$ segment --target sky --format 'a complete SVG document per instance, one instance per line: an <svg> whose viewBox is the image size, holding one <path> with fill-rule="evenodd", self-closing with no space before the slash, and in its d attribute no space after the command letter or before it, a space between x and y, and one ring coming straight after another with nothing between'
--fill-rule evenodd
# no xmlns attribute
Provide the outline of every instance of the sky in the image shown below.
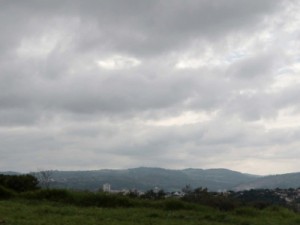
<svg viewBox="0 0 300 225"><path fill-rule="evenodd" d="M224 168L252 174L276 174L300 171L300 1L292 0L149 0L0 0L0 171L14 171L25 172L49 169L66 170L124 169L143 166L175 169L192 168Z"/></svg>

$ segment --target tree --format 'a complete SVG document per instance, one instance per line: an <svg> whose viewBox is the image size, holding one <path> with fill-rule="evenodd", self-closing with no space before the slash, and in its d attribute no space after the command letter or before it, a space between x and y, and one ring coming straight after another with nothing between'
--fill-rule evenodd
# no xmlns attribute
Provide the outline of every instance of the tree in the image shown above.
<svg viewBox="0 0 300 225"><path fill-rule="evenodd" d="M155 191L152 189L147 191L146 191L142 197L142 198L149 199L163 199L165 197L166 193L165 194L164 190L160 189L162 190Z"/></svg>
<svg viewBox="0 0 300 225"><path fill-rule="evenodd" d="M186 194L188 194L192 192L193 190L190 184L186 185L184 185L186 186L182 188L182 192Z"/></svg>
<svg viewBox="0 0 300 225"><path fill-rule="evenodd" d="M38 179L41 187L46 187L44 188L48 189L50 188L50 184L52 180L53 171L51 170L42 170L44 171L39 171L38 174Z"/></svg>
<svg viewBox="0 0 300 225"><path fill-rule="evenodd" d="M25 175L0 175L0 186L2 186L9 189L17 192L21 192L30 191L38 189L38 180L34 176L27 174Z"/></svg>

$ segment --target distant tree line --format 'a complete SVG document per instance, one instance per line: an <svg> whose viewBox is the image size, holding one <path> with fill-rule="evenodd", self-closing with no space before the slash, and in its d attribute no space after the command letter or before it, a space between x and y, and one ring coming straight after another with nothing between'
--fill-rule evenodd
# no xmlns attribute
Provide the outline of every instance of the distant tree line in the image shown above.
<svg viewBox="0 0 300 225"><path fill-rule="evenodd" d="M185 194L179 199L185 202L209 206L223 211L227 211L232 210L238 207L245 206L251 206L256 208L261 209L268 207L272 205L282 206L294 209L296 211L300 211L300 189L258 189L254 189L236 192L232 191L224 192L209 192L207 188L203 188L201 187L193 189L188 185L181 190ZM149 190L139 197L146 199L151 199L155 200L159 199L163 199L169 195L162 190L158 192L152 191L154 190ZM287 202L287 198L289 199Z"/></svg>
<svg viewBox="0 0 300 225"><path fill-rule="evenodd" d="M0 187L14 191L19 193L29 191L37 190L39 187L39 182L35 176L29 174L23 175L6 175L0 174Z"/></svg>
<svg viewBox="0 0 300 225"><path fill-rule="evenodd" d="M263 189L249 190L236 192L232 191L226 192L210 192L205 188L200 187L193 190L189 185L185 186L182 190L183 195L178 196L167 193L163 190L157 189L147 191L140 196L137 191L130 191L125 197L123 193L117 194L94 192L73 191L64 189L49 189L50 173L44 173L38 178L32 174L20 175L0 175L0 199L14 197L18 197L32 199L43 199L53 201L63 202L77 205L107 207L132 207L136 205L155 205L164 202L164 207L171 209L183 209L192 205L203 205L212 207L224 211L230 211L242 206L249 206L261 209L275 205L287 207L299 212L300 210L300 188L296 189Z"/></svg>

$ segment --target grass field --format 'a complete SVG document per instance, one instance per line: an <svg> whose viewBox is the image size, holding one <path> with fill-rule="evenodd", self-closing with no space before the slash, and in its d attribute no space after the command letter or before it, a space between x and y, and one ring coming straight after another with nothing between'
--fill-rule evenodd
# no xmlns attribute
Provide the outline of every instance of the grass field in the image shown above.
<svg viewBox="0 0 300 225"><path fill-rule="evenodd" d="M271 207L261 210L247 207L245 208L241 207L229 212L222 212L218 210L203 206L199 206L186 210L169 210L162 208L141 207L117 208L83 207L68 204L46 201L38 201L15 199L9 200L0 200L0 223L7 225L97 225L173 225L226 225L232 224L237 225L300 225L300 214L295 213L287 209L278 207Z"/></svg>

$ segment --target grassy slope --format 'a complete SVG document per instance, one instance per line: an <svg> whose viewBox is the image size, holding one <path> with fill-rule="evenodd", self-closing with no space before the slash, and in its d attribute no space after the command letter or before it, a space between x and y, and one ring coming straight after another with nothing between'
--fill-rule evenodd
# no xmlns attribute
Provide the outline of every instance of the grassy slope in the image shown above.
<svg viewBox="0 0 300 225"><path fill-rule="evenodd" d="M194 225L198 224L205 225L227 225L231 224L238 225L293 225L300 224L300 215L286 209L275 207L263 210L259 210L251 208L239 208L234 211L228 212L221 212L217 210L204 207L200 207L196 209L171 211L170 210L147 208L107 208L85 207L80 207L63 204L44 201L13 200L0 201L0 221L5 219L5 225L82 225L86 224L93 225L99 224L104 225L162 225Z"/></svg>

